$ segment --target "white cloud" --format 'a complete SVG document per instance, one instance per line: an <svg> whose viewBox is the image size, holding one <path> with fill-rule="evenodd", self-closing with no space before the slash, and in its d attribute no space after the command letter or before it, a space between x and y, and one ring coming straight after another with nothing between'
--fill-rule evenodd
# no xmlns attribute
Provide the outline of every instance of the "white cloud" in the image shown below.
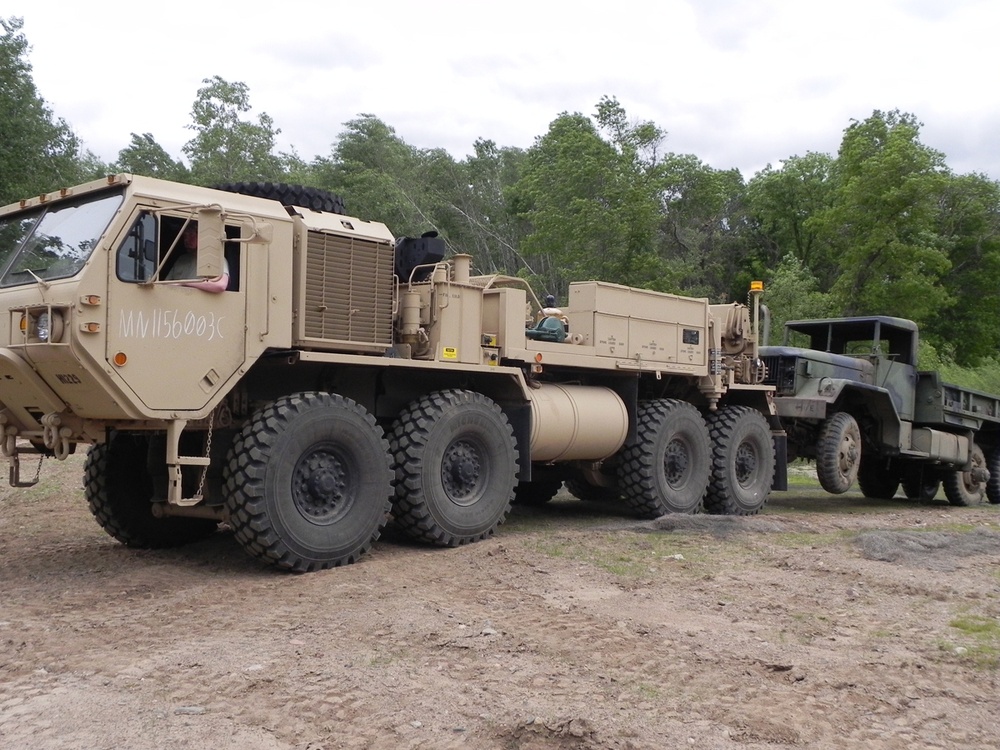
<svg viewBox="0 0 1000 750"><path fill-rule="evenodd" d="M1000 153L994 144L1000 110L994 91L993 41L1000 30L1000 7L989 0L941 3L936 0L756 0L587 1L570 3L516 0L492 4L429 0L419 3L388 0L368 5L307 1L259 10L179 0L166 6L121 2L44 4L22 12L36 86L56 114L69 122L90 149L109 162L129 141L129 134L149 132L176 158L190 135L188 114L203 79L216 75L247 84L256 113L267 112L281 129L280 144L306 158L328 154L344 122L363 112L376 114L415 147L444 147L458 159L469 153L476 138L489 138L501 145L528 147L561 111L591 112L602 95L616 96L632 117L651 120L668 132L667 149L695 155L717 168L739 167L748 176L769 163L809 151L836 152L844 127L878 109L912 111L925 125L922 142L945 153L955 172L979 171L1000 179Z"/></svg>

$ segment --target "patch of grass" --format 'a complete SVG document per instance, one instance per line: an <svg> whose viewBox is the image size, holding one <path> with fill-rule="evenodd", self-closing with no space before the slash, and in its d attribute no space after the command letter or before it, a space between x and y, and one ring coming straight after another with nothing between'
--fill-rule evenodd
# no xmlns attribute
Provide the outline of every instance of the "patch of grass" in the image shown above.
<svg viewBox="0 0 1000 750"><path fill-rule="evenodd" d="M584 537L567 536L542 538L535 546L538 551L549 557L582 562L602 569L619 577L633 579L645 577L668 566L678 566L686 570L700 569L704 563L716 564L721 556L720 549L725 549L728 558L735 549L714 544L707 544L704 536L681 536L676 534L658 533L639 534L633 531L616 532L592 533Z"/></svg>
<svg viewBox="0 0 1000 750"><path fill-rule="evenodd" d="M870 635L874 638L884 639L899 638L900 636L898 632L893 630L879 628L872 631Z"/></svg>
<svg viewBox="0 0 1000 750"><path fill-rule="evenodd" d="M787 481L789 488L808 489L821 489L820 485L815 477L808 474L796 473L789 472L787 476Z"/></svg>
<svg viewBox="0 0 1000 750"><path fill-rule="evenodd" d="M661 690L656 686L645 683L639 683L636 687L636 692L644 699L649 700L658 699L661 695Z"/></svg>
<svg viewBox="0 0 1000 750"><path fill-rule="evenodd" d="M981 524L954 522L952 523L943 523L908 529L915 532L931 531L944 532L951 532L965 534L981 530L985 528Z"/></svg>
<svg viewBox="0 0 1000 750"><path fill-rule="evenodd" d="M393 654L378 654L370 657L368 661L368 666L372 668L386 668L394 665L398 661L398 657Z"/></svg>
<svg viewBox="0 0 1000 750"><path fill-rule="evenodd" d="M817 478L816 473L815 463L801 459L796 459L787 466L787 480L790 487L813 489L821 489L821 486Z"/></svg>
<svg viewBox="0 0 1000 750"><path fill-rule="evenodd" d="M978 615L964 615L951 621L948 625L965 633L981 639L995 640L1000 641L1000 623L997 619Z"/></svg>
<svg viewBox="0 0 1000 750"><path fill-rule="evenodd" d="M800 549L806 549L837 545L849 540L858 534L855 530L844 529L830 532L784 532L767 535L767 542L776 546Z"/></svg>
<svg viewBox="0 0 1000 750"><path fill-rule="evenodd" d="M974 614L964 614L949 621L949 626L957 630L964 637L962 643L958 644L943 642L938 645L941 649L957 655L962 659L970 662L978 668L994 670L1000 668L1000 619Z"/></svg>

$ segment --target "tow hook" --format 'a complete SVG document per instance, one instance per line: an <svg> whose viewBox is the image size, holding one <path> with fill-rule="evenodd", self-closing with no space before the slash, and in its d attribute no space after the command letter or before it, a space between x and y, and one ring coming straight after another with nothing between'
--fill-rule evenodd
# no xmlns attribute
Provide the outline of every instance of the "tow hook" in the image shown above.
<svg viewBox="0 0 1000 750"><path fill-rule="evenodd" d="M52 451L57 459L64 460L70 455L70 449L69 436L73 433L69 427L61 427L62 422L59 414L51 413L43 416L41 420L43 427L43 444Z"/></svg>

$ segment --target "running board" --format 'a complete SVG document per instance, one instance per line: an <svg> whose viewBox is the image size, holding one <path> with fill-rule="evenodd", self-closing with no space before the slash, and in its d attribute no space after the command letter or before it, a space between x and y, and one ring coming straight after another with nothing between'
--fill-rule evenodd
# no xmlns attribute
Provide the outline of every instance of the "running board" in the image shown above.
<svg viewBox="0 0 1000 750"><path fill-rule="evenodd" d="M210 457L183 456L179 455L179 441L182 433L187 424L187 420L171 420L167 426L166 466L168 477L168 504L180 507L189 507L199 504L204 499L202 495L196 495L190 498L185 498L183 494L181 466L197 466L208 467L210 463Z"/></svg>

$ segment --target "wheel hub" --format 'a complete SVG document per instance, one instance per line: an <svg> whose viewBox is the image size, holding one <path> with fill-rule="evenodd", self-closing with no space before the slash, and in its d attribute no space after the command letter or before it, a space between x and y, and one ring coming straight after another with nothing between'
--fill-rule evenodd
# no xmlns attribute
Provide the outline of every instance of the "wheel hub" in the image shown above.
<svg viewBox="0 0 1000 750"><path fill-rule="evenodd" d="M314 520L328 520L344 507L347 496L349 480L345 464L335 452L328 448L321 448L313 451L302 458L296 467L292 479L292 495L295 506L302 514Z"/></svg>
<svg viewBox="0 0 1000 750"><path fill-rule="evenodd" d="M740 444L737 450L735 460L735 468L736 478L741 486L747 486L756 474L758 463L757 453L752 446L745 442Z"/></svg>
<svg viewBox="0 0 1000 750"><path fill-rule="evenodd" d="M666 480L669 485L676 488L684 483L688 474L690 462L690 456L687 446L683 441L675 439L670 442L665 451L663 464Z"/></svg>
<svg viewBox="0 0 1000 750"><path fill-rule="evenodd" d="M445 490L452 501L461 504L474 500L477 495L481 482L481 462L480 453L476 445L466 440L459 440L451 444L445 453L442 463L442 482Z"/></svg>
<svg viewBox="0 0 1000 750"><path fill-rule="evenodd" d="M858 460L858 446L851 435L845 435L840 447L838 461L840 470L847 475Z"/></svg>

